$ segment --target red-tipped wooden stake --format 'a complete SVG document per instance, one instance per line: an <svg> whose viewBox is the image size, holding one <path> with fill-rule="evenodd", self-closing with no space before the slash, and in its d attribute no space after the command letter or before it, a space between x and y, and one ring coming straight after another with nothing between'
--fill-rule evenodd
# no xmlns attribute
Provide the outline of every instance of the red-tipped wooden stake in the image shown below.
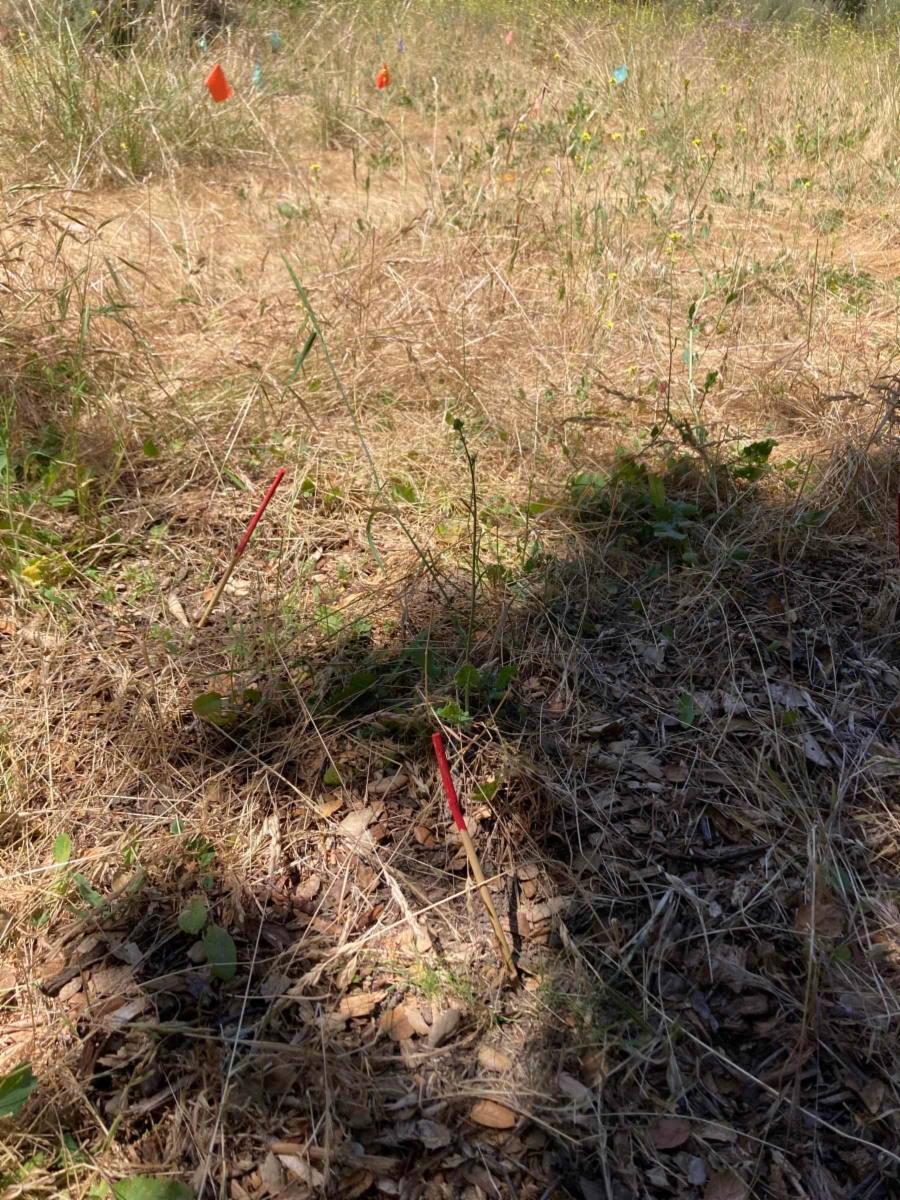
<svg viewBox="0 0 900 1200"><path fill-rule="evenodd" d="M229 579L248 544L257 525L285 474L285 469L280 467L265 496L250 522L229 564L219 582L211 599L198 623L198 628L203 628L207 622L220 598Z"/></svg>
<svg viewBox="0 0 900 1200"><path fill-rule="evenodd" d="M473 843L465 823L446 757L441 734L433 733L432 739L446 797L469 861L473 875L477 883L499 945L506 969L512 979L516 979L517 973L510 947L503 932Z"/></svg>

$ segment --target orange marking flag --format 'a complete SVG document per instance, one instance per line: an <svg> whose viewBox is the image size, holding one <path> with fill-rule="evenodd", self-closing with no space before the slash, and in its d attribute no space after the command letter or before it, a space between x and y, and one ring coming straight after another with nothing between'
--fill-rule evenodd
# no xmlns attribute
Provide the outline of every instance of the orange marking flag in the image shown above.
<svg viewBox="0 0 900 1200"><path fill-rule="evenodd" d="M205 81L205 85L215 103L219 103L227 100L232 97L233 92L220 65L217 63L212 69Z"/></svg>

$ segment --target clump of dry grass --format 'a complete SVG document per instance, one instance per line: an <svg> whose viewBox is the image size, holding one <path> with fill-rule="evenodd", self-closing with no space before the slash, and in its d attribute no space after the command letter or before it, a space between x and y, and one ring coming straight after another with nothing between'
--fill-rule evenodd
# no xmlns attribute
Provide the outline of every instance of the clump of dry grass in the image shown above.
<svg viewBox="0 0 900 1200"><path fill-rule="evenodd" d="M44 88L63 68L106 89L81 152L60 107L24 108L20 131L34 151L2 168L44 186L4 194L4 609L0 1075L27 1058L40 1082L19 1116L5 1121L0 1177L13 1191L99 1195L122 1178L169 1176L240 1199L290 1193L527 1195L668 1193L868 1195L896 1174L896 988L897 572L894 546L896 358L889 209L894 82L887 47L835 26L813 37L777 28L760 44L723 20L454 10L316 8L277 17L283 50L265 50L271 17L226 33L209 48L239 85L239 101L211 117L199 88L207 57L153 22L124 59L35 32L27 64L3 51L0 89ZM496 956L433 772L427 734L444 726L470 822L523 974L518 992L496 990ZM209 630L191 623L277 465L290 472ZM175 80L151 166L121 167L110 115L130 110ZM266 89L248 97L249 70L262 51ZM387 56L395 82L379 96L370 77ZM429 1031L449 1011L462 1014L443 1040ZM198 137L220 158L193 157Z"/></svg>

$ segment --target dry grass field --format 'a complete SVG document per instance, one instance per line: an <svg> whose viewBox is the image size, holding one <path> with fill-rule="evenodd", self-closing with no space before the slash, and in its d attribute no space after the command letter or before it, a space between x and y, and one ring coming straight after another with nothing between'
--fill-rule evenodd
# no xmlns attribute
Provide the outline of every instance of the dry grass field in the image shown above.
<svg viewBox="0 0 900 1200"><path fill-rule="evenodd" d="M0 1194L78 1200L302 1200L309 1197L864 1200L896 1196L900 1165L900 830L900 577L897 542L900 250L900 76L896 33L812 15L790 24L638 6L313 2L288 8L122 8L10 9L0 54ZM518 967L509 981L440 788L429 735L441 729L469 826ZM253 510L279 467L287 475L207 627L196 623ZM202 81L219 61L235 96L214 106Z"/></svg>

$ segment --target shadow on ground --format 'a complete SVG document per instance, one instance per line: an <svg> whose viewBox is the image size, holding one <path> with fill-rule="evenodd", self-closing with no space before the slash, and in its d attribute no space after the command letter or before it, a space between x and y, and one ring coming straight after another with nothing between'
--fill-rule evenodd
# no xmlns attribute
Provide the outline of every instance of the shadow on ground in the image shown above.
<svg viewBox="0 0 900 1200"><path fill-rule="evenodd" d="M372 589L353 613L320 612L311 630L248 598L202 633L100 613L82 645L19 641L9 681L22 713L42 709L28 736L50 769L17 767L0 837L8 848L41 839L48 801L74 837L71 859L11 878L0 1048L2 1069L30 1057L40 1082L10 1130L3 1173L7 1186L55 1188L73 1172L96 1188L113 1176L169 1174L233 1200L281 1195L526 1196L886 1197L895 1193L899 1157L896 1041L900 870L896 836L900 662L895 554L842 507L749 508L754 477L726 480L729 496L697 504L697 472L666 475L660 494L648 474L586 479L532 520L564 519L568 552L535 552L522 571L483 575L473 616L466 577L420 570ZM444 727L469 824L520 968L517 988L500 985L496 948L441 796L428 741L436 722ZM374 634L371 613L388 602L397 613L389 634ZM876 453L857 478L885 477Z"/></svg>

